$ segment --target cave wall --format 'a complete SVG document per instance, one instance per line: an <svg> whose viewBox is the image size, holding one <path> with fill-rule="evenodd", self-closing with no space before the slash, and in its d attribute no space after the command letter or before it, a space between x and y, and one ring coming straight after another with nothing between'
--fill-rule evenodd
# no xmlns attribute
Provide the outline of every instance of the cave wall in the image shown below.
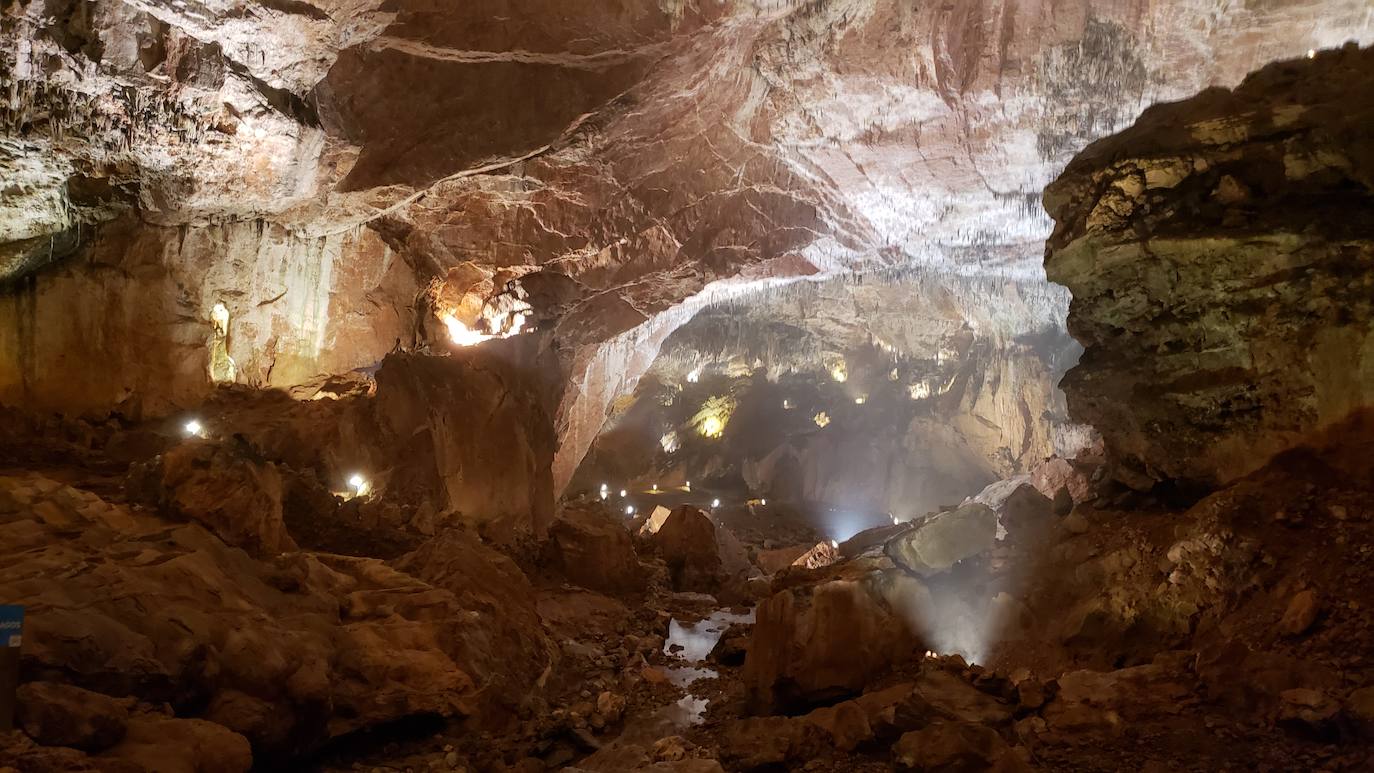
<svg viewBox="0 0 1374 773"><path fill-rule="evenodd" d="M75 414L116 409L130 417L164 415L203 400L213 387L211 360L216 336L211 316L219 303L228 311L226 350L235 372L230 382L265 387L289 387L353 369L374 366L389 349L414 340L413 302L417 290L414 272L371 230L359 229L323 237L303 237L259 221L173 228L151 227L124 219L89 229L93 240L74 258L11 283L0 297L0 403Z"/></svg>
<svg viewBox="0 0 1374 773"><path fill-rule="evenodd" d="M1119 478L1141 488L1165 479L1217 485L1264 465L1269 457L1374 401L1374 218L1374 141L1367 126L1374 115L1374 52L1351 47L1266 66L1232 91L1214 88L1186 101L1150 108L1131 129L1086 148L1046 192L1045 205L1058 224L1045 252L1047 274L1073 291L1068 325L1087 350L1064 382L1073 416L1100 429Z"/></svg>

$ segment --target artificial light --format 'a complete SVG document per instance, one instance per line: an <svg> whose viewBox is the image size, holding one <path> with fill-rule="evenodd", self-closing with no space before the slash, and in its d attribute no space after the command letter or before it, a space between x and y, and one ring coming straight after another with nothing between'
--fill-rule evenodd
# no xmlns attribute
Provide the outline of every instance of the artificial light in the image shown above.
<svg viewBox="0 0 1374 773"><path fill-rule="evenodd" d="M199 436L202 434L203 428L199 421L194 419L191 419L184 424L184 431L187 436Z"/></svg>
<svg viewBox="0 0 1374 773"><path fill-rule="evenodd" d="M627 490L622 489L619 493L619 497L623 498L627 496Z"/></svg>
<svg viewBox="0 0 1374 773"><path fill-rule="evenodd" d="M712 500L712 508L716 508L720 506L720 500L717 498Z"/></svg>
<svg viewBox="0 0 1374 773"><path fill-rule="evenodd" d="M368 489L368 484L365 478L360 473L354 473L349 477L347 482L349 487L354 490L356 496L362 496Z"/></svg>
<svg viewBox="0 0 1374 773"><path fill-rule="evenodd" d="M625 511L626 515L633 515L635 512L635 508L632 506L626 506Z"/></svg>

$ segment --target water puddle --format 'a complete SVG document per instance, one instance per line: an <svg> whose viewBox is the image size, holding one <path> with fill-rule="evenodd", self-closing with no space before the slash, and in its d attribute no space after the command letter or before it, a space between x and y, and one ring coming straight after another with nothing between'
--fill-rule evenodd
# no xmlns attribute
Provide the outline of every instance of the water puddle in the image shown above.
<svg viewBox="0 0 1374 773"><path fill-rule="evenodd" d="M743 613L734 613L727 610L717 610L704 619L692 622L683 622L675 618L670 621L668 635L663 648L664 654L683 664L667 666L663 670L672 683L688 691L687 695L665 709L668 719L681 729L700 722L709 700L690 694L691 685L699 680L717 677L718 671L704 661L727 629L735 623L753 623L754 610Z"/></svg>

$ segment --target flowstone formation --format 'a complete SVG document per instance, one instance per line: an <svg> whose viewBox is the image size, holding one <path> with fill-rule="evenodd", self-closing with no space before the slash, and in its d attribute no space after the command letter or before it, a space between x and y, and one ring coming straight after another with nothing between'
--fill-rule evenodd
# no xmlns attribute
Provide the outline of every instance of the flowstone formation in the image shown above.
<svg viewBox="0 0 1374 773"><path fill-rule="evenodd" d="M1353 47L1315 54L1311 61L1275 63L1249 77L1233 91L1212 90L1186 101L1150 108L1131 129L1088 147L1046 192L1046 206L1059 223L1047 249L1046 271L1074 294L1068 327L1087 349L1064 383L1072 414L1101 430L1120 479L1142 489L1162 480L1211 485L1236 479L1315 432L1374 402L1374 335L1371 331L1371 300L1374 296L1374 225L1366 215L1374 191L1367 124L1374 101L1370 52Z"/></svg>

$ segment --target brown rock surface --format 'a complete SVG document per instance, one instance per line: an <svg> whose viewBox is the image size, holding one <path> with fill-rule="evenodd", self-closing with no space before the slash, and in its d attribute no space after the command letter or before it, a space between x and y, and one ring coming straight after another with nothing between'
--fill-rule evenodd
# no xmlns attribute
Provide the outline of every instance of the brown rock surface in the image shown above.
<svg viewBox="0 0 1374 773"><path fill-rule="evenodd" d="M443 584L463 576L459 595L372 560L298 552L268 564L229 547L197 524L175 526L41 478L0 478L0 530L4 535L0 590L6 598L24 598L29 606L24 657L26 672L107 693L169 703L179 712L208 704L208 714L245 734L265 760L306 750L331 737L416 714L468 715L479 707L478 691L493 672L527 686L542 667L534 655L502 661L498 670L491 660L537 649L538 624L527 615L523 628L516 604L497 602L501 594L517 593L518 570L458 541L446 557L415 557L407 563ZM156 740L151 730L124 743L133 749ZM530 663L524 677L508 664Z"/></svg>
<svg viewBox="0 0 1374 773"><path fill-rule="evenodd" d="M271 556L298 548L282 521L283 480L276 466L233 453L229 447L205 442L188 442L172 449L161 456L152 473L157 479L160 506L170 514L199 522L226 542L262 556Z"/></svg>
<svg viewBox="0 0 1374 773"><path fill-rule="evenodd" d="M705 512L688 504L674 510L653 538L654 544L668 565L674 589L681 591L709 592L718 589L722 578L722 556L717 544L717 527Z"/></svg>
<svg viewBox="0 0 1374 773"><path fill-rule="evenodd" d="M29 682L20 686L16 695L17 705L16 722L29 737L44 745L70 747L89 752L99 752L114 745L124 738L129 718L127 702L69 685L49 682Z"/></svg>
<svg viewBox="0 0 1374 773"><path fill-rule="evenodd" d="M554 568L571 582L596 591L618 594L642 591L645 584L645 573L639 563L629 531L616 515L598 503L570 505L563 510L550 528L546 548L547 557Z"/></svg>
<svg viewBox="0 0 1374 773"><path fill-rule="evenodd" d="M1374 52L1350 47L1304 59L1268 65L1232 91L1216 90L1146 111L1132 128L1088 147L1046 191L1046 207L1058 222L1045 254L1048 275L1074 292L1069 328L1087 349L1064 383L1073 415L1101 429L1116 477L1139 488L1167 478L1214 485L1253 471L1273 455L1374 401L1374 381L1368 379L1374 270L1374 228L1360 215L1371 202L1369 141L1364 129L1374 108Z"/></svg>

